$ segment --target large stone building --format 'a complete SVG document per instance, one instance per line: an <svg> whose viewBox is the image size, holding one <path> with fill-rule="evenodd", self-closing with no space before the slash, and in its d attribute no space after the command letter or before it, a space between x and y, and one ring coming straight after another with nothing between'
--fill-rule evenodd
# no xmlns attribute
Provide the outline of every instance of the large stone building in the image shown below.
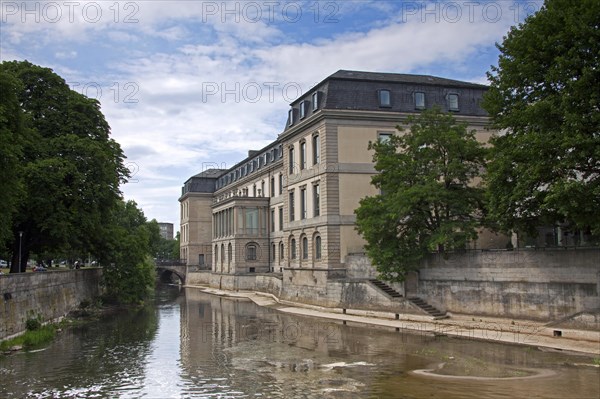
<svg viewBox="0 0 600 399"><path fill-rule="evenodd" d="M173 223L163 222L158 222L159 229L159 233L161 237L167 240L173 240L174 236L174 227Z"/></svg>
<svg viewBox="0 0 600 399"><path fill-rule="evenodd" d="M346 256L363 250L364 241L355 230L355 211L362 197L378 194L370 182L375 171L368 145L369 141L382 140L397 133L396 126L405 122L407 117L428 108L438 106L475 130L478 140L487 141L491 133L485 129L489 119L480 104L487 86L431 76L348 71L340 70L322 81L291 104L286 125L275 141L258 151L249 151L248 156L229 169L211 169L192 177L184 184L181 197L181 257L188 264L223 275L245 275L253 273L281 273L283 280L291 284L317 286L324 285L329 278L347 275ZM484 233L475 246L506 246L506 238Z"/></svg>

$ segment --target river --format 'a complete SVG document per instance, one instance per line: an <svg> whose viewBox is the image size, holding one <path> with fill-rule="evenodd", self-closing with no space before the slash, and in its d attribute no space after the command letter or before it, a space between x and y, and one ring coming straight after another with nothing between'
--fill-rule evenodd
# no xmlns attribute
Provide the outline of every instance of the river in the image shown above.
<svg viewBox="0 0 600 399"><path fill-rule="evenodd" d="M226 298L204 293L197 289L163 285L157 289L155 304L140 310L110 315L97 322L64 331L46 348L30 352L22 352L0 357L0 398L373 398L600 398L600 369L591 365L594 361L592 357L540 350L533 347L493 343L353 325L285 314L273 309L260 307L246 300Z"/></svg>

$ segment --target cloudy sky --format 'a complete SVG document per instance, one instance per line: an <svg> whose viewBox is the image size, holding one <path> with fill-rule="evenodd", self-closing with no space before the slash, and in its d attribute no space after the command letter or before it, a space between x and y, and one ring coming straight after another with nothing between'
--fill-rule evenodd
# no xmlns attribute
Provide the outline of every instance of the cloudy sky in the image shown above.
<svg viewBox="0 0 600 399"><path fill-rule="evenodd" d="M0 0L0 60L26 60L52 69L66 80L73 89L99 100L114 137L123 147L132 176L131 181L122 187L125 198L136 200L149 219L174 223L178 230L179 210L178 199L183 181L209 167L229 167L246 156L248 149L259 149L273 140L283 130L289 104L303 92L339 69L424 74L482 83L486 83L486 72L497 60L498 52L495 46L510 29L540 8L541 1L298 1L294 2L274 1L10 1Z"/></svg>

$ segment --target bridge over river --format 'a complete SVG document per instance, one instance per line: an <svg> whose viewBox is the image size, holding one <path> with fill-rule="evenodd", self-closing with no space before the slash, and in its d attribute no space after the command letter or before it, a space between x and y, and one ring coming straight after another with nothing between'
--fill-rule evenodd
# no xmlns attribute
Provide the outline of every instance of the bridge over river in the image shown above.
<svg viewBox="0 0 600 399"><path fill-rule="evenodd" d="M177 276L180 280L183 285L186 282L187 266L185 262L180 260L156 260L155 263L158 276L164 281L171 281L173 274Z"/></svg>

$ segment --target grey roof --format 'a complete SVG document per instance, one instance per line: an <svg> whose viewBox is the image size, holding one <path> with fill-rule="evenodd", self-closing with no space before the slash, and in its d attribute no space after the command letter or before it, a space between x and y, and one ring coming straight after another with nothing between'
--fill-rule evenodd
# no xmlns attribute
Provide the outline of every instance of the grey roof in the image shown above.
<svg viewBox="0 0 600 399"><path fill-rule="evenodd" d="M208 169L206 170L193 176L193 177L200 178L216 178L220 177L223 173L227 171L227 169Z"/></svg>
<svg viewBox="0 0 600 399"><path fill-rule="evenodd" d="M341 79L350 80L373 81L379 81L405 83L418 84L426 84L448 86L453 87L476 88L483 89L489 87L488 86L480 84L456 80L427 75L422 75L391 73L369 72L361 71L339 70L326 79Z"/></svg>

